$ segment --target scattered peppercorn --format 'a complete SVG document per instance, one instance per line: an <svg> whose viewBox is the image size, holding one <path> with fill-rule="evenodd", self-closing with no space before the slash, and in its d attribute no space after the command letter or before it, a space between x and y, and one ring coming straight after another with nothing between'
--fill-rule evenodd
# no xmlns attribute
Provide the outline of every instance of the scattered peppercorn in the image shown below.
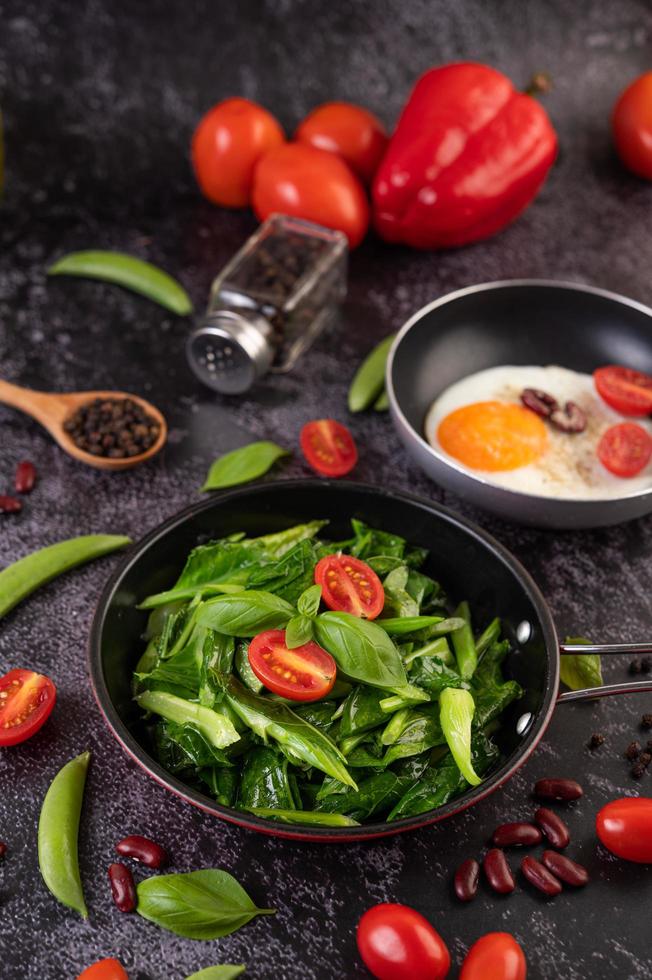
<svg viewBox="0 0 652 980"><path fill-rule="evenodd" d="M652 760L652 753L644 751L639 756L638 760L639 764L643 765L647 768Z"/></svg>
<svg viewBox="0 0 652 980"><path fill-rule="evenodd" d="M646 714L642 715L640 724L642 728L648 730L652 729L652 716L651 712Z"/></svg>
<svg viewBox="0 0 652 980"><path fill-rule="evenodd" d="M129 398L97 398L82 406L68 419L64 423L65 430L77 447L93 455L114 458L121 458L138 456L150 448L157 440L160 430L158 422L147 413L139 403Z"/></svg>
<svg viewBox="0 0 652 980"><path fill-rule="evenodd" d="M650 673L652 670L652 657L647 656L641 659L641 671L644 673Z"/></svg>
<svg viewBox="0 0 652 980"><path fill-rule="evenodd" d="M595 749L603 745L605 738L601 733L593 733L590 738L587 746L591 749Z"/></svg>
<svg viewBox="0 0 652 980"><path fill-rule="evenodd" d="M635 675L641 673L641 662L637 659L635 659L630 662L628 670L631 675Z"/></svg>
<svg viewBox="0 0 652 980"><path fill-rule="evenodd" d="M636 741L632 741L627 747L624 754L627 759L631 761L637 759L641 751L641 747L640 743Z"/></svg>
<svg viewBox="0 0 652 980"><path fill-rule="evenodd" d="M633 778L637 779L641 779L645 772L645 766L638 762L632 766L631 770L631 774Z"/></svg>

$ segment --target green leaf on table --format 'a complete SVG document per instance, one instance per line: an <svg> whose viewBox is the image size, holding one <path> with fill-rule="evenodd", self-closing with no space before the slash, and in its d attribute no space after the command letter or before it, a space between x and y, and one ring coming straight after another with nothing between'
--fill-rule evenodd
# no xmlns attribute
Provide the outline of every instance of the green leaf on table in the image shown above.
<svg viewBox="0 0 652 980"><path fill-rule="evenodd" d="M246 969L245 965L224 964L207 967L188 976L185 980L234 980L242 974Z"/></svg>
<svg viewBox="0 0 652 980"><path fill-rule="evenodd" d="M573 690L602 686L603 682L600 656L596 654L587 654L585 655L561 655L560 660L560 674L562 682ZM566 637L566 644L581 645L591 644L591 640L581 637Z"/></svg>
<svg viewBox="0 0 652 980"><path fill-rule="evenodd" d="M290 451L270 441L257 441L225 454L217 459L211 466L201 490L206 491L224 488L252 481L266 474L276 461L285 456L291 455Z"/></svg>
<svg viewBox="0 0 652 980"><path fill-rule="evenodd" d="M235 878L227 872L216 869L206 869L187 873L160 875L145 879L137 885L138 902L136 911L144 918L176 934L190 939L211 940L226 936L245 925L258 915L275 914L275 909L258 908Z"/></svg>

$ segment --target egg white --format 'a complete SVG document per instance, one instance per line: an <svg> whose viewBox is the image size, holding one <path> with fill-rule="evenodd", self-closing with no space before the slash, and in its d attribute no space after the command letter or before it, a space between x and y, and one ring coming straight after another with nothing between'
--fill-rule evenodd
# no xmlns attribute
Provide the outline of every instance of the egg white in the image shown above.
<svg viewBox="0 0 652 980"><path fill-rule="evenodd" d="M499 366L470 375L447 388L431 405L425 420L425 434L428 442L444 456L469 473L489 483L524 493L566 499L609 499L628 495L652 488L652 463L636 476L629 478L619 478L608 472L597 457L597 445L605 429L627 420L607 405L596 392L592 376L557 366ZM587 426L583 433L563 433L548 424L548 448L536 461L513 470L492 472L469 468L444 451L437 440L437 430L442 420L454 410L476 402L493 401L520 403L520 392L527 387L540 389L555 397L562 406L568 401L575 401L587 416ZM652 434L652 423L646 419L635 418L628 421L635 421Z"/></svg>

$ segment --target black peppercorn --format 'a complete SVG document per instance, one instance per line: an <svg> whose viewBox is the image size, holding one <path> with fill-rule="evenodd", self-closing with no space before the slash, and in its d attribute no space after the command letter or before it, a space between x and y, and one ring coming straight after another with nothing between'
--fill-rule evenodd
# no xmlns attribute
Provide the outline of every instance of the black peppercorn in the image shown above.
<svg viewBox="0 0 652 980"><path fill-rule="evenodd" d="M648 730L652 729L652 714L648 713L643 715L642 715L640 724L642 728Z"/></svg>
<svg viewBox="0 0 652 980"><path fill-rule="evenodd" d="M632 766L631 770L631 774L633 778L637 779L641 779L645 772L645 766L638 762Z"/></svg>
<svg viewBox="0 0 652 980"><path fill-rule="evenodd" d="M641 747L640 743L636 741L632 741L627 747L624 754L627 759L631 761L637 759L641 751Z"/></svg>
<svg viewBox="0 0 652 980"><path fill-rule="evenodd" d="M641 673L641 665L639 659L635 659L630 662L628 670L631 675L635 675Z"/></svg>
<svg viewBox="0 0 652 980"><path fill-rule="evenodd" d="M95 399L83 405L64 422L64 429L77 447L93 455L114 458L122 458L138 456L148 450L155 442L159 434L159 425L138 403L128 398L117 398L113 399Z"/></svg>
<svg viewBox="0 0 652 980"><path fill-rule="evenodd" d="M652 754L648 752L642 752L638 759L638 763L646 767L652 762Z"/></svg>
<svg viewBox="0 0 652 980"><path fill-rule="evenodd" d="M590 738L588 743L588 747L592 749L598 748L604 743L605 739L604 735L600 733L593 733Z"/></svg>

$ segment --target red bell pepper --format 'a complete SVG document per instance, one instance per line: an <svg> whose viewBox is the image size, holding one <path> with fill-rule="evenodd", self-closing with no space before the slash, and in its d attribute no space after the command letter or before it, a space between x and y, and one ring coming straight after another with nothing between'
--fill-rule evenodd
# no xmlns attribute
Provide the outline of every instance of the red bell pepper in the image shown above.
<svg viewBox="0 0 652 980"><path fill-rule="evenodd" d="M505 75L487 66L474 63L458 63L429 70L418 81L402 113L386 153L375 176L373 188L374 221L377 232L387 241L404 243L417 248L439 248L462 245L490 236L511 222L533 200L555 158L557 149L557 136L543 107L530 95L519 93Z"/></svg>

